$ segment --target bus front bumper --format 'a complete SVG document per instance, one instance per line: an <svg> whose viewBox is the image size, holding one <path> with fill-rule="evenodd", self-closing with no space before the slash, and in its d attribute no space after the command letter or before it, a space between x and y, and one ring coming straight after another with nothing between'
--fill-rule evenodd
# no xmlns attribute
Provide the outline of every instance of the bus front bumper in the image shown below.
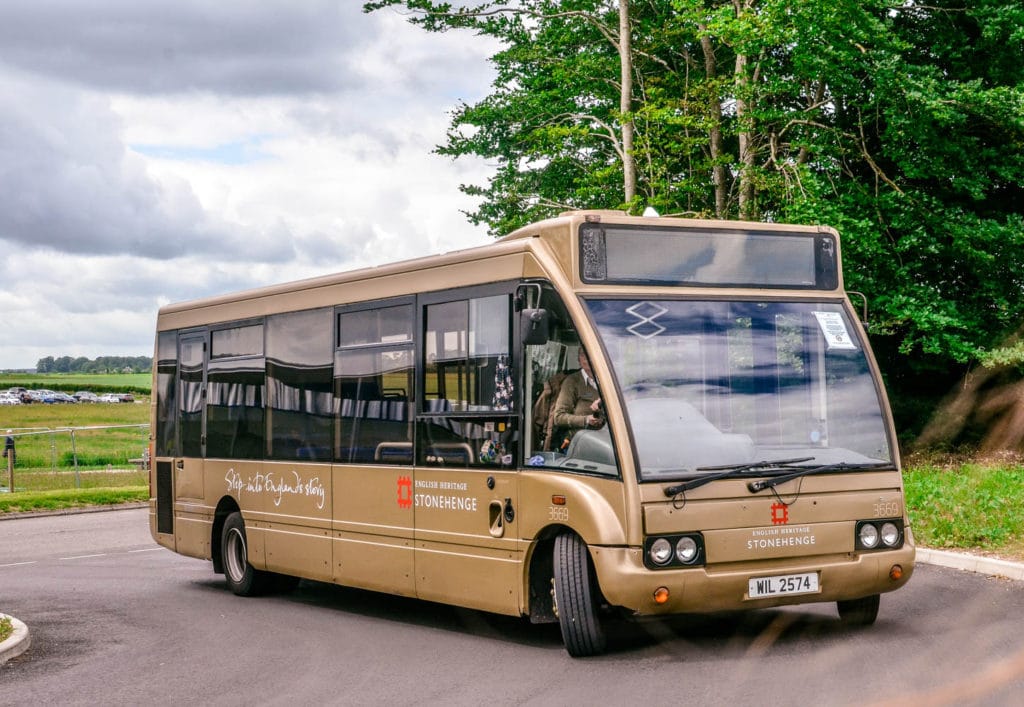
<svg viewBox="0 0 1024 707"><path fill-rule="evenodd" d="M681 569L651 570L644 566L641 548L590 547L591 554L602 594L609 604L627 609L639 615L660 615L680 613L703 613L854 599L895 590L903 586L912 576L915 560L915 549L911 541L895 550L730 563ZM751 579L809 574L817 574L817 590L810 592L751 598L749 592Z"/></svg>

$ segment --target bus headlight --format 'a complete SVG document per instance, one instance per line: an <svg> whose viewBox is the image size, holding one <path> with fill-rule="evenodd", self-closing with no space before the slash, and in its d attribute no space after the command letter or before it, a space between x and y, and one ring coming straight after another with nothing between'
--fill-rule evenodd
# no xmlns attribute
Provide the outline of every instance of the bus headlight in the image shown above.
<svg viewBox="0 0 1024 707"><path fill-rule="evenodd" d="M879 538L879 532L877 527L870 523L864 523L860 528L858 534L858 538L861 546L866 549L873 549L878 544Z"/></svg>
<svg viewBox="0 0 1024 707"><path fill-rule="evenodd" d="M704 554L704 543L702 535L698 532L690 532L660 536L650 536L645 538L643 560L645 567L652 570L673 569L702 565L705 561Z"/></svg>
<svg viewBox="0 0 1024 707"><path fill-rule="evenodd" d="M662 566L668 563L672 557L672 547L669 541L664 538L657 538L651 545L648 553L652 562L657 565Z"/></svg>
<svg viewBox="0 0 1024 707"><path fill-rule="evenodd" d="M891 522L887 522L881 525L881 539L883 544L888 547L896 547L900 539L900 532L897 526Z"/></svg>
<svg viewBox="0 0 1024 707"><path fill-rule="evenodd" d="M869 550L889 550L901 548L904 542L903 531L903 519L879 519L857 521L855 533L855 549L860 551Z"/></svg>
<svg viewBox="0 0 1024 707"><path fill-rule="evenodd" d="M698 546L695 540L689 536L683 536L677 541L675 551L676 557L682 564L689 564L693 562L698 555Z"/></svg>

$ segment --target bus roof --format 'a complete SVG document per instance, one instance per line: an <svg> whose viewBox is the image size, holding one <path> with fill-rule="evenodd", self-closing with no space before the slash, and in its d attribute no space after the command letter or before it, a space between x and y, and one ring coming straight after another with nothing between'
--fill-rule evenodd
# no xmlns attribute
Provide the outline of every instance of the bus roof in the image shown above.
<svg viewBox="0 0 1024 707"><path fill-rule="evenodd" d="M700 231L756 231L783 234L829 234L838 239L838 234L829 227L667 217L631 216L622 211L606 210L566 211L558 216L525 226L495 241L468 248L391 263L332 273L305 279L170 304L160 308L158 315L161 329L218 321L227 308L234 310L229 317L250 316L315 306L318 291L326 295L329 290L347 289L355 285L367 290L358 299L371 299L439 289L435 270L484 259L493 260L495 265L489 268L490 281L539 275L541 271L526 273L523 254L546 252L544 259L579 284L573 247L571 235L583 223L646 227L662 227ZM377 283L391 283L378 287L370 287ZM188 317L174 316L190 312ZM403 282L395 287L396 278Z"/></svg>

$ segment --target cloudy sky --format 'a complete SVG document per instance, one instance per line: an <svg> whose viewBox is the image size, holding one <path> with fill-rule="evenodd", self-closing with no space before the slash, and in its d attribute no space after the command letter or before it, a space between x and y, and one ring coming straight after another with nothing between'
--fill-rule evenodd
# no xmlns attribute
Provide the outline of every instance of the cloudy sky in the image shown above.
<svg viewBox="0 0 1024 707"><path fill-rule="evenodd" d="M490 171L485 163L430 154L443 141L452 107L484 96L493 77L486 59L495 47L469 34L432 35L412 26L393 10L363 15L360 0L145 0L34 0L0 5L0 369L33 367L44 356L151 355L156 310L167 303L485 243L490 239L461 214L475 204L457 190L460 183L483 183Z"/></svg>

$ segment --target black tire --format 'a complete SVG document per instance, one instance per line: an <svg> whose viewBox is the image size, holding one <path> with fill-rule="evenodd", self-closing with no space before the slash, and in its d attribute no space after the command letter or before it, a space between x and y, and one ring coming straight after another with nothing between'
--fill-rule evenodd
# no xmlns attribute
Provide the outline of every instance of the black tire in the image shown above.
<svg viewBox="0 0 1024 707"><path fill-rule="evenodd" d="M221 539L222 557L226 582L234 594L241 596L255 596L265 593L273 579L269 573L255 569L248 561L247 546L244 521L240 512L233 512L226 518Z"/></svg>
<svg viewBox="0 0 1024 707"><path fill-rule="evenodd" d="M838 601L837 606L840 619L845 626L852 627L864 627L872 625L875 621L879 612L880 600L880 595L876 594L870 596L852 600Z"/></svg>
<svg viewBox="0 0 1024 707"><path fill-rule="evenodd" d="M588 550L580 538L574 534L564 533L554 539L554 587L556 608L563 640L568 653L576 658L604 653L606 645L606 639L598 617L596 599L598 595L590 567Z"/></svg>

